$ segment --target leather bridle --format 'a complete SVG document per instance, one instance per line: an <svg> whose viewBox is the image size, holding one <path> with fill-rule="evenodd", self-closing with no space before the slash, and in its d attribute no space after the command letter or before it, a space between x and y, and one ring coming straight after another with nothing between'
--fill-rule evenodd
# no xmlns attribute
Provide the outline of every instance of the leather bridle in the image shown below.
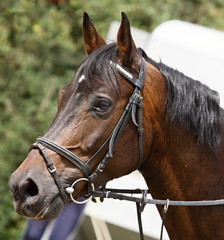
<svg viewBox="0 0 224 240"><path fill-rule="evenodd" d="M143 155L143 151L142 136L143 132L142 109L143 99L141 95L141 92L144 86L145 75L146 71L146 63L144 58L142 57L141 65L138 78L137 78L117 63L110 62L111 67L115 68L118 73L125 79L134 86L134 90L132 96L130 97L125 109L110 135L103 144L87 162L83 162L79 157L67 149L54 142L49 139L42 137L37 138L36 142L31 146L30 150L34 149L38 149L44 160L50 173L52 176L59 190L64 202L66 203L68 198L66 193L70 193L70 199L76 203L81 204L85 203L88 199L84 201L78 201L73 198L74 186L80 181L88 181L88 193L95 189L93 184L98 175L103 172L110 158L113 158L113 154L114 146L119 138L125 126L130 118L131 117L134 124L138 128L139 156L139 160L138 169L140 166L142 161ZM85 177L77 180L69 187L63 188L53 162L48 155L46 148L51 150L62 156L73 163L77 167L83 172ZM104 157L95 170L92 172L89 165L98 155L106 146L108 146L108 150ZM139 53L142 55L143 50L139 49Z"/></svg>

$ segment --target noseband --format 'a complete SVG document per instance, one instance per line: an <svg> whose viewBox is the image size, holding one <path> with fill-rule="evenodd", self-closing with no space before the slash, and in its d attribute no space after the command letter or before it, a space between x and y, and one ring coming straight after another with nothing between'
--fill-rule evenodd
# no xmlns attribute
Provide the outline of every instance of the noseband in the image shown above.
<svg viewBox="0 0 224 240"><path fill-rule="evenodd" d="M110 62L112 68L113 66L119 74L135 87L132 96L130 97L125 109L110 135L103 144L87 162L83 162L79 157L67 149L48 139L43 137L37 138L36 142L31 146L30 150L34 149L38 149L44 160L50 173L52 176L56 184L65 203L67 202L67 198L66 191L70 196L71 200L79 204L85 203L88 199L84 201L78 201L73 198L74 187L78 182L83 181L88 181L88 193L95 189L93 184L97 176L104 171L109 159L113 157L114 146L119 138L125 126L130 118L131 117L134 124L137 128L138 132L139 158L138 169L140 166L142 161L143 155L142 132L143 134L142 113L142 109L143 99L141 95L141 92L144 86L145 75L146 71L146 63L144 58L142 57L141 65L139 75L137 79L129 72L120 65ZM86 178L81 178L77 180L69 187L63 188L57 173L56 172L56 168L47 153L46 148L51 150L62 156L71 162L83 172ZM108 146L108 150L104 157L95 170L92 172L89 166L90 164L106 146ZM139 49L140 55L144 54L142 49Z"/></svg>

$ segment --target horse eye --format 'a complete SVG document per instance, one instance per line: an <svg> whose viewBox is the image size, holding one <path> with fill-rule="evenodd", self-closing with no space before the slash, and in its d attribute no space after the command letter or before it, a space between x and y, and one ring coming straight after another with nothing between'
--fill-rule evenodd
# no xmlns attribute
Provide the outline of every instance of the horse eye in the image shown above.
<svg viewBox="0 0 224 240"><path fill-rule="evenodd" d="M97 100L93 108L95 109L93 110L100 112L104 112L108 110L111 105L111 104L110 100L102 98L101 98Z"/></svg>

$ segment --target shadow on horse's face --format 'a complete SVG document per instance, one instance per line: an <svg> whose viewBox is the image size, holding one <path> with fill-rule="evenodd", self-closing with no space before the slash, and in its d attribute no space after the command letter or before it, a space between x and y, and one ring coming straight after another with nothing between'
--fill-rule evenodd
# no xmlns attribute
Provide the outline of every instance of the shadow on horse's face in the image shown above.
<svg viewBox="0 0 224 240"><path fill-rule="evenodd" d="M58 110L57 114L49 130L44 137L71 151L83 162L87 162L105 142L110 135L121 116L130 97L133 91L133 87L113 70L104 70L104 65L96 67L94 64L98 60L96 56L100 57L101 52L109 51L105 43L95 30L87 15L85 15L84 22L84 36L87 53L91 55L84 62L79 69L73 81L64 87L59 93ZM26 159L15 172L11 175L10 185L14 197L15 207L18 213L25 216L38 219L50 219L56 217L60 212L66 202L62 197L59 189L47 168L43 156L38 149L33 148ZM128 131L125 130L120 137L116 147L113 160L109 162L105 171L96 178L95 185L99 186L114 178L127 174L135 169L138 163L137 134L132 121L129 121L125 127ZM63 188L70 186L75 181L83 177L83 172L72 163L61 155L47 148L46 152L56 168L57 175ZM93 172L106 153L108 148L108 144L94 158L89 165L90 170ZM87 190L87 182L81 181L75 187L75 191L73 197L76 199L85 195ZM130 45L128 50L120 50L120 58L116 61L122 63L122 58L127 58L131 59L134 56L126 56L128 51L130 52ZM126 61L128 67L134 74L138 74L139 68L137 62L132 70ZM105 62L101 58L101 64L106 64L108 68L112 68L109 60ZM95 40L92 40L88 34L95 34ZM113 44L113 51L117 51L115 44ZM96 59L93 59L92 54L94 51ZM128 26L123 23L121 29ZM127 160L132 161L132 165L128 164ZM129 44L134 44L131 40ZM113 81L113 84L107 84ZM108 74L113 75L109 77Z"/></svg>

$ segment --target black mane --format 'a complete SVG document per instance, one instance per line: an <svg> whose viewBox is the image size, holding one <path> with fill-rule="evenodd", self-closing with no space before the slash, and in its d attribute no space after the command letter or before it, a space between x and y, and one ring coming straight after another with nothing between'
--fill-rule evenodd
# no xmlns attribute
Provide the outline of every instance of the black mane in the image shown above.
<svg viewBox="0 0 224 240"><path fill-rule="evenodd" d="M220 144L219 127L219 117L220 107L219 105L220 101L219 94L205 85L198 81L186 76L182 73L167 66L161 62L158 63L151 59L145 56L149 62L159 70L163 76L166 81L168 90L166 103L167 119L175 123L175 122L180 124L184 127L192 130L195 135L198 139L199 143L204 144L208 144L211 149L215 148Z"/></svg>
<svg viewBox="0 0 224 240"><path fill-rule="evenodd" d="M220 109L219 102L219 94L200 82L186 76L182 73L167 66L161 62L158 63L148 57L142 49L138 49L144 58L159 70L163 76L166 82L168 91L167 96L166 104L167 120L180 124L184 127L192 131L198 139L200 144L208 144L211 149L215 148L220 144L219 127L219 113ZM117 62L117 50L116 43L110 43L92 53L82 64L82 70L87 77L91 81L93 73L102 77L100 80L113 87L119 94L119 85L117 80L118 73L111 66L111 61L116 64Z"/></svg>

